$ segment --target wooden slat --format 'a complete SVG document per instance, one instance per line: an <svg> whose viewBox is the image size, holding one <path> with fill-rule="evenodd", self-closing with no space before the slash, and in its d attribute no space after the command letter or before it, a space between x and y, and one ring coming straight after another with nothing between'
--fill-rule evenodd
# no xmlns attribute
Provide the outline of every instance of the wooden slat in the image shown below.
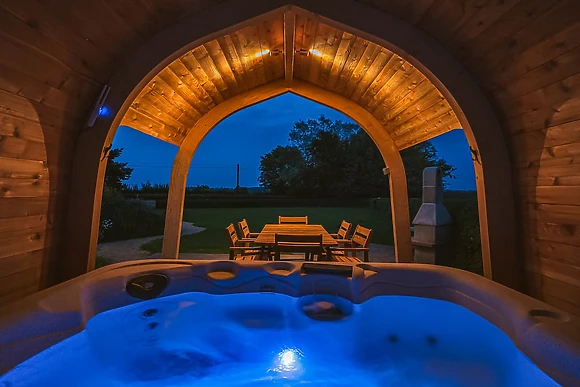
<svg viewBox="0 0 580 387"><path fill-rule="evenodd" d="M0 157L15 158L43 161L47 159L47 155L44 143L40 142L28 141L20 138L9 136L0 136Z"/></svg>
<svg viewBox="0 0 580 387"><path fill-rule="evenodd" d="M32 268L38 268L47 263L51 249L40 249L0 259L0 280L20 272L23 272Z"/></svg>
<svg viewBox="0 0 580 387"><path fill-rule="evenodd" d="M183 92L187 94L192 101L198 106L198 111L208 111L216 104L212 98L201 85L195 77L184 64L184 63L179 59L168 65L168 67L181 81L184 87Z"/></svg>
<svg viewBox="0 0 580 387"><path fill-rule="evenodd" d="M475 64L473 68L477 75L484 76L485 73L490 74L501 74L507 68L512 67L514 62L511 58L518 58L524 52L534 46L540 45L550 37L569 26L578 22L576 16L580 10L580 3L574 0L565 0L557 3L548 9L532 22L528 24L514 34L504 36L500 43L494 46L490 49L480 54L478 58L474 59ZM548 61L554 57L543 51L541 55ZM495 86L492 81L485 86L492 88ZM506 75L505 80L513 79L512 76ZM553 45L547 52L554 50ZM501 77L498 83L503 83Z"/></svg>
<svg viewBox="0 0 580 387"><path fill-rule="evenodd" d="M0 34L0 52L4 52L0 59L0 65L21 77L27 77L36 80L38 83L48 85L47 89L52 88L57 89L66 94L79 98L92 98L93 94L99 89L99 84L74 74L70 69L58 62L40 54L19 42L8 39Z"/></svg>
<svg viewBox="0 0 580 387"><path fill-rule="evenodd" d="M222 49L217 41L213 40L204 45L208 52L213 62L221 75L226 86L226 89L222 91L223 94L229 97L233 96L240 92L240 88L237 82L236 77L228 63L227 59ZM212 107L216 104L212 103Z"/></svg>
<svg viewBox="0 0 580 387"><path fill-rule="evenodd" d="M242 64L249 79L250 88L252 88L266 83L266 78L264 68L263 60L261 55L259 55L260 51L257 28L250 26L231 35L233 42Z"/></svg>
<svg viewBox="0 0 580 387"><path fill-rule="evenodd" d="M156 79L157 81L162 80L165 85L174 92L180 97L179 105L182 110L189 108L195 116L200 116L209 110L207 107L192 90L184 80L168 67L161 71ZM185 69L182 69L190 76L192 75ZM186 77L186 74L181 77Z"/></svg>
<svg viewBox="0 0 580 387"><path fill-rule="evenodd" d="M363 79L370 75L372 78L372 71L369 75L369 70L377 57L382 51L381 47L371 43L367 47L362 56L359 62L353 72L353 75L349 81L348 84L343 93L343 95L350 97Z"/></svg>
<svg viewBox="0 0 580 387"><path fill-rule="evenodd" d="M463 18L466 19L454 32L455 39L454 40L458 46L468 44L472 40L477 37L483 32L491 27L497 21L510 12L515 5L516 5L523 0L504 0L506 1L488 3L486 7L485 12L481 12L481 8L477 2L470 3L466 7L465 14Z"/></svg>
<svg viewBox="0 0 580 387"><path fill-rule="evenodd" d="M44 179L48 178L48 168L44 161L32 160L27 160L2 157L0 155L0 178L15 178L38 179Z"/></svg>
<svg viewBox="0 0 580 387"><path fill-rule="evenodd" d="M561 106L565 104L570 100L575 98L580 97L580 72L568 77L558 78L556 82L549 85L541 89L526 94L525 90L518 90L517 94L523 96L518 98L510 98L509 101L500 99L500 101L507 109L503 116L508 119L540 111L550 112L552 113ZM577 60L580 62L580 55Z"/></svg>
<svg viewBox="0 0 580 387"><path fill-rule="evenodd" d="M400 150L427 140L452 130L459 128L459 122L451 110L442 115L419 126L415 127L411 133L407 133L401 136L396 136L394 140Z"/></svg>
<svg viewBox="0 0 580 387"><path fill-rule="evenodd" d="M364 53L367 48L371 43L363 39L357 37L354 42L344 65L339 75L339 79L334 89L337 93L341 94L345 93L345 91L352 76Z"/></svg>
<svg viewBox="0 0 580 387"><path fill-rule="evenodd" d="M509 40L518 32L525 27L532 23L547 10L554 6L560 0L527 0L525 1L519 1L509 12L505 14L493 23L485 30L475 37L468 40L463 46L464 56L468 57L472 60L481 60L503 42ZM518 66L518 62L514 62L514 66ZM500 74L495 73L494 77ZM477 50L472 49L477 46Z"/></svg>
<svg viewBox="0 0 580 387"><path fill-rule="evenodd" d="M289 84L293 81L294 77L295 46L296 30L295 24L296 22L296 16L292 11L288 11L284 13L284 22L283 26L284 40L284 65L285 81Z"/></svg>
<svg viewBox="0 0 580 387"><path fill-rule="evenodd" d="M408 94L393 105L386 111L382 119L395 125L399 125L403 124L430 107L443 100L444 98L434 86L429 82L424 80Z"/></svg>
<svg viewBox="0 0 580 387"><path fill-rule="evenodd" d="M384 49L381 49L379 53L370 65L365 75L357 85L350 96L351 99L358 102L362 96L370 86L376 79L383 68L390 61L394 54L391 52Z"/></svg>
<svg viewBox="0 0 580 387"><path fill-rule="evenodd" d="M318 26L318 20L313 18L306 18L300 15L297 15L296 22L296 50L303 50L307 51L313 48ZM295 55L295 64L296 68L294 70L296 77L304 81L308 81L310 72L310 68L313 56L309 55Z"/></svg>
<svg viewBox="0 0 580 387"><path fill-rule="evenodd" d="M198 73L202 76L206 76L208 77L203 79L209 79L211 84L207 90L212 92L210 94L217 103L221 102L226 94L227 86L218 68L214 62L207 49L205 46L200 46L192 51L192 53L201 67L204 73ZM205 86L205 82L201 84ZM196 62L192 62L192 64Z"/></svg>
<svg viewBox="0 0 580 387"><path fill-rule="evenodd" d="M275 245L275 234L277 233L281 234L304 235L318 235L322 234L323 238L323 245L328 246L336 246L337 242L322 226L318 225L290 224L266 224L254 242L257 244L271 245Z"/></svg>
<svg viewBox="0 0 580 387"><path fill-rule="evenodd" d="M164 98L153 91L149 88L145 88L138 101L133 103L131 107L173 129L175 132L180 133L191 126L195 121L188 117L183 119L183 123L180 119L184 114L167 102Z"/></svg>
<svg viewBox="0 0 580 387"><path fill-rule="evenodd" d="M30 179L8 178L0 178L0 198L36 197L49 196L49 181L46 179Z"/></svg>
<svg viewBox="0 0 580 387"><path fill-rule="evenodd" d="M212 78L216 78L213 70L208 62L209 56L204 48L199 47L195 50L198 51L197 56L192 52L186 54L179 59L193 75L197 79L199 83L216 104L222 102L223 98L216 86L212 81ZM197 57L203 58L204 66L210 71L209 75L205 72L200 63L198 62Z"/></svg>
<svg viewBox="0 0 580 387"><path fill-rule="evenodd" d="M112 57L110 53L97 47L87 38L77 33L64 23L63 23L58 14L54 14L49 8L37 1L3 0L1 6L21 20L51 40L56 44L65 47L80 57L89 67L95 69L92 75L102 82L106 81L106 77L103 72L112 62ZM119 4L123 2L115 2Z"/></svg>
<svg viewBox="0 0 580 387"><path fill-rule="evenodd" d="M399 85L392 89L390 93L381 102L373 112L374 116L380 119L386 115L390 109L402 99L406 97L426 79L417 69L413 68L406 74L406 78Z"/></svg>
<svg viewBox="0 0 580 387"><path fill-rule="evenodd" d="M228 35L222 38L217 39L222 51L227 59L228 64L232 71L236 79L240 91L248 90L251 87L245 74L245 71L235 47L232 37Z"/></svg>
<svg viewBox="0 0 580 387"><path fill-rule="evenodd" d="M370 103L376 95L390 80L399 70L404 64L404 60L397 55L393 55L385 65L378 75L361 97L359 103L363 106L369 106L370 109Z"/></svg>
<svg viewBox="0 0 580 387"><path fill-rule="evenodd" d="M188 108L186 103L173 91L160 79L156 79L151 84L145 87L138 103L134 106L139 110L145 108L149 114L153 109L157 109L157 117L163 122L176 128L189 127L193 126L200 116L195 110ZM152 104L149 107L146 103ZM169 117L172 119L167 119Z"/></svg>
<svg viewBox="0 0 580 387"><path fill-rule="evenodd" d="M138 38L131 30L127 29L119 18L106 7L100 6L96 3L83 3L79 10L79 4L74 0L44 0L49 11L57 14L60 19L75 32L80 34L89 40L101 50L117 55L121 52L138 43ZM114 46L110 42L115 42Z"/></svg>
<svg viewBox="0 0 580 387"><path fill-rule="evenodd" d="M276 29L280 24L278 20L266 20L256 25L260 52L270 51L268 54L262 55L261 59L263 63L266 82L270 82L280 78L280 68L283 75L284 69L280 65L284 60L284 56L281 51L284 45L284 39L280 39L284 32L276 31ZM276 50L281 52L275 57L272 53ZM223 60L227 63L224 56ZM232 78L234 78L232 73Z"/></svg>
<svg viewBox="0 0 580 387"><path fill-rule="evenodd" d="M343 32L336 53L333 58L329 76L328 81L326 87L332 90L335 89L339 79L340 74L346 63L348 58L348 56L356 39L353 35L345 32Z"/></svg>
<svg viewBox="0 0 580 387"><path fill-rule="evenodd" d="M324 87L328 83L333 63L333 59L337 54L343 35L342 31L333 28L331 29L325 29L324 35L326 35L325 44L321 47L319 49L322 54L320 61L320 70L317 81L318 84ZM323 24L319 24L319 29L322 29Z"/></svg>
<svg viewBox="0 0 580 387"><path fill-rule="evenodd" d="M525 207L522 213L525 218L530 221L537 221L545 223L566 224L580 226L580 206L566 205L540 204L534 203L525 203Z"/></svg>
<svg viewBox="0 0 580 387"><path fill-rule="evenodd" d="M568 205L572 205L576 206L580 205L580 186L540 186L538 187L528 187L522 189L522 194L530 201L536 203Z"/></svg>
<svg viewBox="0 0 580 387"><path fill-rule="evenodd" d="M3 198L0 201L0 219L25 217L26 216L42 215L46 214L49 208L49 197L45 196L46 197L20 198Z"/></svg>
<svg viewBox="0 0 580 387"><path fill-rule="evenodd" d="M396 137L408 136L412 137L419 134L421 128L423 128L431 122L436 122L442 119L446 119L449 117L455 117L448 105L443 99L437 98L437 96L431 96L433 97L425 101L419 108L422 108L421 114L413 114L412 110L407 114L402 114L390 121L386 121L383 116L381 122L385 125L389 125L389 129L392 130Z"/></svg>
<svg viewBox="0 0 580 387"><path fill-rule="evenodd" d="M76 116L80 113L76 111L74 115L31 100L0 90L0 114L9 115L15 117L29 120L53 127L59 128L65 130L75 131L79 129L80 123L83 117Z"/></svg>
<svg viewBox="0 0 580 387"><path fill-rule="evenodd" d="M24 45L31 47L37 52L39 52L46 56L45 60L53 60L60 63L72 71L90 79L94 79L95 75L102 71L102 68L94 68L91 63L84 60L71 51L67 47L54 42L39 31L9 12L0 6L0 20L3 20L0 24L0 33L6 36L10 36Z"/></svg>
<svg viewBox="0 0 580 387"><path fill-rule="evenodd" d="M557 242L538 239L534 238L530 238L528 243L531 243L531 253L537 256L553 257L553 259L562 260L571 264L578 263L580 259L580 246L576 246Z"/></svg>
<svg viewBox="0 0 580 387"><path fill-rule="evenodd" d="M152 136L176 145L179 145L182 139L182 136L178 135L176 129L168 126L152 118L145 115L133 108L129 108L122 120L120 124L143 132Z"/></svg>
<svg viewBox="0 0 580 387"><path fill-rule="evenodd" d="M516 134L509 140L513 143L517 144L517 148L523 153L529 152L533 154L546 148L578 142L580 142L580 121L574 121L540 130Z"/></svg>
<svg viewBox="0 0 580 387"><path fill-rule="evenodd" d="M376 93L365 106L368 106L367 110L374 112L380 105L383 100L388 97L393 90L394 90L407 79L414 69L412 65L406 62L392 75L392 76L383 86L381 89L376 92Z"/></svg>

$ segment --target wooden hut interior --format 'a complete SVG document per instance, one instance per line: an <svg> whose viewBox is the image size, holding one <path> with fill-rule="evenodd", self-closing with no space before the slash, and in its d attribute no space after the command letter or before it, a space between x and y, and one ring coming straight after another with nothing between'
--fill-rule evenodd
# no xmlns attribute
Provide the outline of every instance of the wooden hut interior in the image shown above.
<svg viewBox="0 0 580 387"><path fill-rule="evenodd" d="M165 256L175 255L181 221L184 181L194 150L212 128L231 113L289 91L337 109L352 117L371 135L391 169L392 191L394 216L398 261L411 262L406 186L399 151L453 129L463 128L474 153L485 276L571 313L580 316L580 17L580 3L576 0L439 1L429 0L297 0L290 2L283 0L93 0L79 1L3 0L0 5L0 306L94 269L104 169L108 151L118 125L125 125L180 147L171 180L170 202L172 217L167 217ZM105 114L95 116L95 107L106 106Z"/></svg>

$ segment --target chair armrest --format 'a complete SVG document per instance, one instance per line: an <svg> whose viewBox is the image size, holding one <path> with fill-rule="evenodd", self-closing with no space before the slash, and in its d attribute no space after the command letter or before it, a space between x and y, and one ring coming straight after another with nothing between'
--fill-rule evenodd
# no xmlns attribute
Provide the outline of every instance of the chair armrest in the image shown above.
<svg viewBox="0 0 580 387"><path fill-rule="evenodd" d="M353 243L352 240L348 239L336 239L339 245L344 245L342 246L351 245L351 247Z"/></svg>
<svg viewBox="0 0 580 387"><path fill-rule="evenodd" d="M263 254L261 249L254 246L253 247L247 246L230 246L229 249L229 260L233 260L236 251L240 251L242 255L247 252L251 252L252 253L247 255ZM263 251L266 252L267 254L267 251Z"/></svg>
<svg viewBox="0 0 580 387"><path fill-rule="evenodd" d="M351 256L355 257L356 256L356 252L361 251L363 252L363 257L364 262L369 262L369 248L357 247L345 247L341 248L341 247L336 248L332 247L331 246L330 251L332 255L332 251L336 250L341 251L345 253L345 257L347 254L346 255L347 252L351 252L354 254Z"/></svg>
<svg viewBox="0 0 580 387"><path fill-rule="evenodd" d="M338 234L336 233L330 233L329 235L335 239L339 238L338 237Z"/></svg>
<svg viewBox="0 0 580 387"><path fill-rule="evenodd" d="M330 249L331 251L335 250L344 251L369 251L369 248L355 247L331 247Z"/></svg>

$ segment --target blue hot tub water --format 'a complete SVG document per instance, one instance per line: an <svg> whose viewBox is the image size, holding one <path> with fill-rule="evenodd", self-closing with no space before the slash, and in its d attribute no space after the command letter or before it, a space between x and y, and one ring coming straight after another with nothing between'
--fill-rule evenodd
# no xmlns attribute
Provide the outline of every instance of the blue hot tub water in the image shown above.
<svg viewBox="0 0 580 387"><path fill-rule="evenodd" d="M308 296L299 299L283 295L263 293L220 295L187 293L143 302L102 313L90 319L85 330L33 357L0 378L0 386L176 386L289 386L300 385L323 386L403 386L426 387L480 386L539 387L558 386L522 354L502 331L472 312L448 302L413 297L383 296L373 298L360 305L333 296ZM318 315L304 312L328 308L336 305L339 312L325 315L338 320L312 319Z"/></svg>

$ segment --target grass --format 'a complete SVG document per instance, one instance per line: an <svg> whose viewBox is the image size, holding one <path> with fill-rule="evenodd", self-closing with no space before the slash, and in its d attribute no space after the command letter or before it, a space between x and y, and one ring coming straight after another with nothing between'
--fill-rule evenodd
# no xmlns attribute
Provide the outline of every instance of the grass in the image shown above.
<svg viewBox="0 0 580 387"><path fill-rule="evenodd" d="M378 208L364 207L307 207L285 208L219 208L185 209L183 220L205 228L203 232L182 237L181 241L180 252L189 253L228 253L228 241L225 229L231 222L237 227L237 222L246 217L252 232L259 232L266 223L278 223L278 215L308 215L310 224L321 224L330 232L336 232L343 218L352 223L354 228L358 223L373 230L372 242L392 245L393 241L391 216L389 206L382 206ZM142 249L153 253L161 252L162 240L158 239L142 245ZM412 209L420 205L420 200L411 199L411 205Z"/></svg>

